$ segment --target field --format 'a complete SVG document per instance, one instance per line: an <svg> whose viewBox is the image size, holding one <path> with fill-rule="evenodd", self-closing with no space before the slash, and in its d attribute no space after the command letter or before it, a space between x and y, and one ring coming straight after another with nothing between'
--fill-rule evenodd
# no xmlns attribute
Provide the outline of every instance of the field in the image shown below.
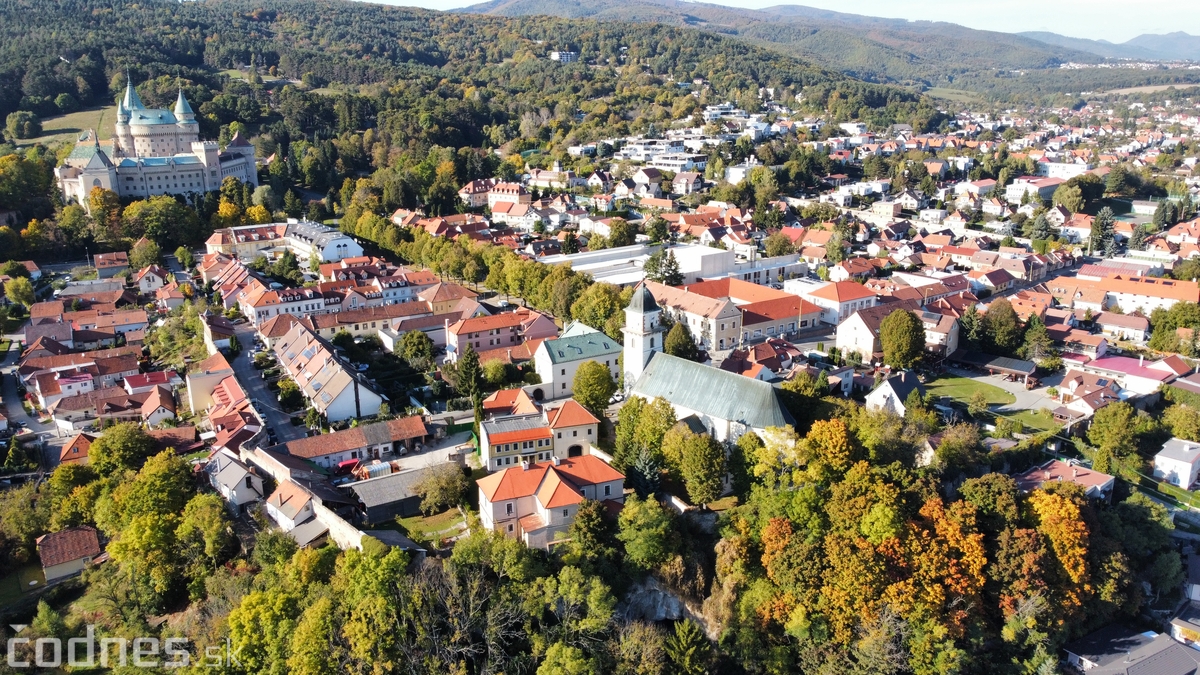
<svg viewBox="0 0 1200 675"><path fill-rule="evenodd" d="M955 102L966 103L978 103L984 100L978 93L969 91L949 88L936 87L925 90L924 93L931 97L944 99Z"/></svg>
<svg viewBox="0 0 1200 675"><path fill-rule="evenodd" d="M38 143L49 145L56 142L64 142L73 143L84 131L93 130L97 133L100 140L110 139L115 119L115 105L101 108L93 108L43 120L43 133L40 137L23 140L22 144L32 145Z"/></svg>
<svg viewBox="0 0 1200 675"><path fill-rule="evenodd" d="M1167 90L1171 88L1182 89L1193 88L1198 85L1180 84L1171 84L1167 85L1152 85L1109 90L1107 94L1115 94L1122 95L1126 94L1153 93Z"/></svg>
<svg viewBox="0 0 1200 675"><path fill-rule="evenodd" d="M982 391L990 406L1010 405L1016 401L1015 396L997 387L968 378L951 376L940 378L925 385L927 393L934 396L945 396L965 404L978 391Z"/></svg>
<svg viewBox="0 0 1200 675"><path fill-rule="evenodd" d="M1025 433L1037 433L1057 429L1060 425L1054 420L1052 416L1045 416L1037 410L1023 410L1016 413L1005 412L998 414L1012 421L1020 421L1024 427Z"/></svg>

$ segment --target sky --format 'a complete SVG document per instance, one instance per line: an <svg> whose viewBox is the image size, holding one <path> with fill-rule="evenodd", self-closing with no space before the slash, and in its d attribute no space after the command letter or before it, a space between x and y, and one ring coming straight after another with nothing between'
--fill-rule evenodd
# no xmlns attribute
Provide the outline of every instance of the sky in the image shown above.
<svg viewBox="0 0 1200 675"><path fill-rule="evenodd" d="M1006 32L1047 31L1075 37L1123 42L1144 33L1165 33L1181 31L1200 36L1200 2L1193 0L818 0L791 2L785 0L721 0L712 4L750 8L759 8L783 4L797 4L848 13L880 17L946 21L974 28ZM389 4L426 7L431 9L448 10L467 6L483 0L373 0Z"/></svg>

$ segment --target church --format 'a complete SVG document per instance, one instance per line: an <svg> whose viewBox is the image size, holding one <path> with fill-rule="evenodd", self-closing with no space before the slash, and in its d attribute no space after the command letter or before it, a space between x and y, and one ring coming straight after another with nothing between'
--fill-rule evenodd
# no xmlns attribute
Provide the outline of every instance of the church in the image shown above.
<svg viewBox="0 0 1200 675"><path fill-rule="evenodd" d="M91 130L83 135L63 164L54 171L65 201L86 205L91 190L97 187L111 190L121 197L141 199L156 195L182 195L218 190L224 178L231 176L254 186L258 185L255 150L252 145L236 134L223 152L215 141L199 141L199 125L188 101L180 90L173 110L146 108L129 80L124 96L117 100L117 118L112 141L102 143Z"/></svg>
<svg viewBox="0 0 1200 675"><path fill-rule="evenodd" d="M717 441L732 442L748 431L760 433L767 428L794 424L794 420L783 405L780 392L768 383L663 353L664 328L661 322L661 309L644 283L636 288L626 312L623 350L624 382L631 396L638 396L648 401L661 397L672 404L677 419L695 418Z"/></svg>

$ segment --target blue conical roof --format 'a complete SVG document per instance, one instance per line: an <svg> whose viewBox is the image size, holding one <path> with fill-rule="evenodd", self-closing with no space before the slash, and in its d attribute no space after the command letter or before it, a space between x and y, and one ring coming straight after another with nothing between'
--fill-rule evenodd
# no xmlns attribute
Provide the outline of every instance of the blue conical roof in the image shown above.
<svg viewBox="0 0 1200 675"><path fill-rule="evenodd" d="M124 108L129 111L144 109L145 107L138 95L132 83L132 80L127 77L127 86L123 102Z"/></svg>
<svg viewBox="0 0 1200 675"><path fill-rule="evenodd" d="M190 115L194 114L192 109L185 97L181 89L180 88L174 110L174 114L178 117L184 115Z"/></svg>

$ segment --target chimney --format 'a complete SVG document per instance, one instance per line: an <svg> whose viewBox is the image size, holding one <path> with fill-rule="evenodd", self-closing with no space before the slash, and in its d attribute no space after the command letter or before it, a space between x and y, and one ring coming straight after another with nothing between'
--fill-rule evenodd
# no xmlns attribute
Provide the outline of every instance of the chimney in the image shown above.
<svg viewBox="0 0 1200 675"><path fill-rule="evenodd" d="M1048 470L1044 472L1044 476L1045 480L1050 480L1052 476L1051 472Z"/></svg>
<svg viewBox="0 0 1200 675"><path fill-rule="evenodd" d="M553 456L552 459L554 467L555 466L559 466L561 462L561 458L557 456Z"/></svg>
<svg viewBox="0 0 1200 675"><path fill-rule="evenodd" d="M1073 479L1077 479L1079 474L1079 472L1078 467L1073 467L1072 471Z"/></svg>
<svg viewBox="0 0 1200 675"><path fill-rule="evenodd" d="M531 469L533 464L531 460L522 460L522 470L527 471Z"/></svg>

